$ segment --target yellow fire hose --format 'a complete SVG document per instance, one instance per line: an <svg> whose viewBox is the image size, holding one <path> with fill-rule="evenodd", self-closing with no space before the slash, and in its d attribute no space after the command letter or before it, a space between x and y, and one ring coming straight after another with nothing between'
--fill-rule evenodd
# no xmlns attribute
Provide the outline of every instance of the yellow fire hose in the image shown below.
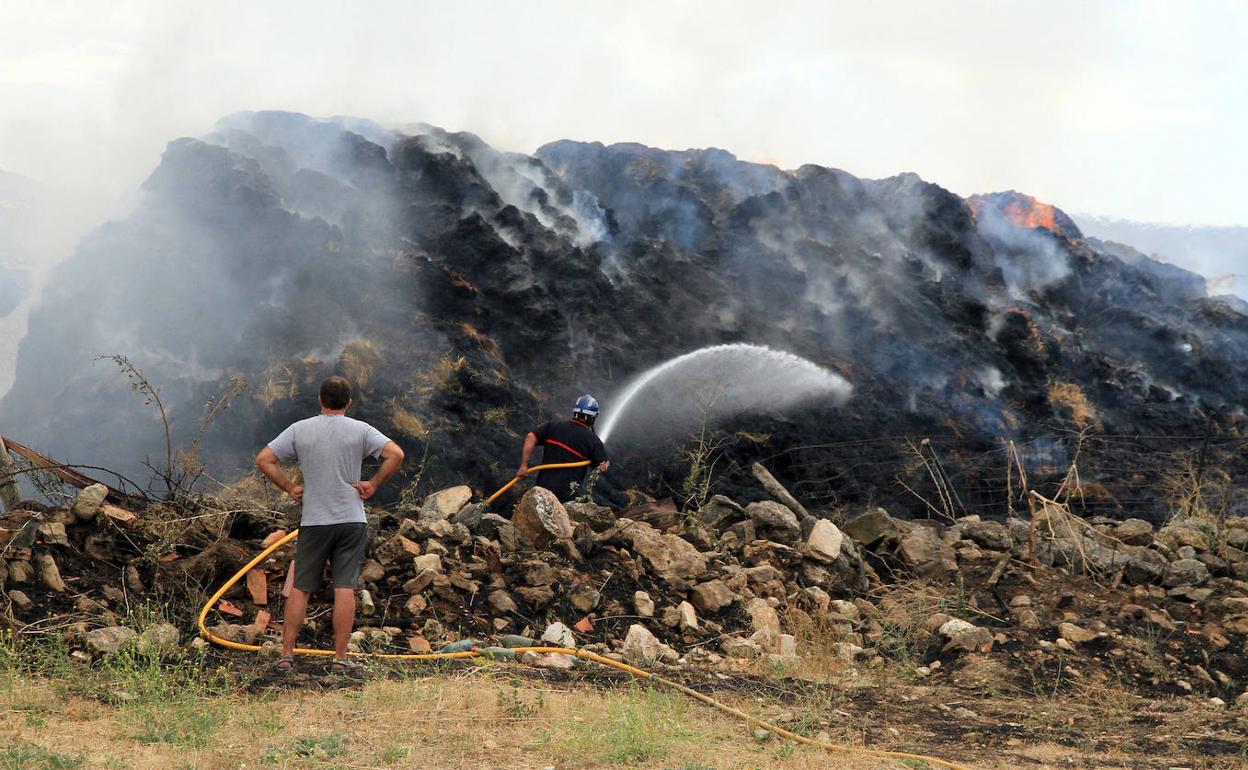
<svg viewBox="0 0 1248 770"><path fill-rule="evenodd" d="M918 761L950 770L970 770L964 766L930 756L845 746L808 738L747 714L677 682L633 666L583 650L549 646L511 647L513 653L529 652L539 654L554 653L572 656L623 671L638 679L657 683L682 693L718 710L783 738L831 752L851 754L877 758ZM296 539L300 530L295 529L263 550L216 590L201 609L197 621L201 635L210 642L231 649L253 652L263 651L261 646L227 640L212 633L206 626L207 615L225 593L249 572L278 549ZM476 649L454 652L406 653L349 653L354 656L398 660L444 660L483 657L483 653ZM295 648L294 654L327 656L336 654L333 649ZM530 473L538 470L589 465L588 461L573 463L539 465L530 469ZM516 483L522 477L516 476L485 501L486 506Z"/></svg>

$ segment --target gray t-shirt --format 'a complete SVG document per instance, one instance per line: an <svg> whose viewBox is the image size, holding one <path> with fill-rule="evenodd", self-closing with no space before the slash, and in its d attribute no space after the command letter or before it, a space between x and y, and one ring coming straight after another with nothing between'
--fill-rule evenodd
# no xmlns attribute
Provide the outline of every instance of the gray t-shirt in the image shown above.
<svg viewBox="0 0 1248 770"><path fill-rule="evenodd" d="M301 526L309 526L366 521L362 499L351 484L361 481L361 464L365 457L378 457L382 449L390 440L382 433L366 423L341 415L321 414L292 424L268 445L281 462L298 461L302 472L304 491L301 520Z"/></svg>

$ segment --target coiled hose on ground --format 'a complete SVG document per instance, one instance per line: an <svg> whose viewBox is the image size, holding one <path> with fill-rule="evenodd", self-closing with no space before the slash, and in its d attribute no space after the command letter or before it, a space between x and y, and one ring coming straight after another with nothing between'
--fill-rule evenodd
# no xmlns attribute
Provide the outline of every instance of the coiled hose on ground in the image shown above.
<svg viewBox="0 0 1248 770"><path fill-rule="evenodd" d="M759 719L679 683L648 671L583 650L550 646L523 646L510 648L511 653L558 653L590 661L625 672L638 679L655 683L682 693L718 710L783 738L831 752L887 759L919 761L950 770L970 770L964 766L926 755L852 747L821 741L797 734L772 723ZM207 615L225 593L251 570L280 548L296 539L299 533L297 528L264 549L216 590L201 608L197 622L201 634L207 641L229 649L251 652L262 652L262 646L227 640L212 633L206 626ZM420 653L350 653L354 656L396 660L426 661L494 657L498 648L473 648L461 651ZM572 463L549 464L532 467L529 472L547 469L586 466L588 461ZM332 649L296 648L295 654L324 656L335 654ZM517 476L484 501L487 505L501 495L522 477Z"/></svg>

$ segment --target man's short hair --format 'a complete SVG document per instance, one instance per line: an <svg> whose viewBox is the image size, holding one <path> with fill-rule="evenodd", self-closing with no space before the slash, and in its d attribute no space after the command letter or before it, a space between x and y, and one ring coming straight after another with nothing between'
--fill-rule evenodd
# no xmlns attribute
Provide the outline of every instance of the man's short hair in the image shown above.
<svg viewBox="0 0 1248 770"><path fill-rule="evenodd" d="M322 404L326 409L337 410L344 409L349 403L351 399L351 386L345 378L338 376L334 376L321 383L319 396Z"/></svg>

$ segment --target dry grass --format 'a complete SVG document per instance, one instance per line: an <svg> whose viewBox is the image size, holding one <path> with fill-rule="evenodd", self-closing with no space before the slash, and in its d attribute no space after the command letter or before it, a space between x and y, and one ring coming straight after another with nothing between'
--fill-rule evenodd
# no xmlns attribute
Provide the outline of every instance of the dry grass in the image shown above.
<svg viewBox="0 0 1248 770"><path fill-rule="evenodd" d="M392 401L389 405L387 411L390 421L401 434L424 441L428 436L429 432L428 428L420 418L410 412L396 401Z"/></svg>
<svg viewBox="0 0 1248 770"><path fill-rule="evenodd" d="M365 390L383 361L381 354L374 343L368 340L355 340L346 344L339 358L339 363L343 374L357 390Z"/></svg>
<svg viewBox="0 0 1248 770"><path fill-rule="evenodd" d="M468 322L461 322L459 325L460 330L478 346L485 353L500 363L502 363L501 352L497 342Z"/></svg>
<svg viewBox="0 0 1248 770"><path fill-rule="evenodd" d="M607 768L648 767L681 770L758 767L806 769L905 767L870 759L831 758L823 752L773 740L759 741L743 726L668 693L636 688L604 692L589 688L569 689L522 684L489 672L451 679L375 680L357 688L327 692L292 690L260 697L219 697L197 703L194 710L171 709L160 715L160 729L137 723L130 709L56 692L51 685L34 682L10 684L0 720L0 736L30 767L171 768L457 768L510 767ZM4 753L0 751L0 767L8 767Z"/></svg>
<svg viewBox="0 0 1248 770"><path fill-rule="evenodd" d="M1160 485L1170 506L1170 514L1167 524L1186 522L1206 526L1212 530L1218 528L1229 512L1234 491L1233 480L1225 469L1225 458L1220 458L1202 468L1199 460L1188 456L1178 456L1173 468L1163 471L1160 478Z"/></svg>
<svg viewBox="0 0 1248 770"><path fill-rule="evenodd" d="M416 667L376 668L365 682L322 691L317 685L343 682L334 678L257 693L247 693L227 669L205 669L203 661L187 656L161 666L138 655L84 669L59 648L45 650L34 669L15 658L11 647L0 649L0 768L479 768L664 768L668 770L808 769L897 770L931 765L829 753L774 738L759 741L747 726L675 693L634 684L602 689L584 681L519 678L516 669L495 663L448 672ZM1182 701L1153 702L1107 684L1074 688L1041 686L1042 698L990 686L1003 675L1000 662L974 657L958 673L957 687L917 684L879 672L880 681L841 675L834 665L817 684L785 672L738 690L729 676L714 697L801 734L855 747L934 754L975 768L1142 767L1185 765L1199 738L1226 728L1226 711ZM890 598L892 621L904 627L928 609L926 589L914 586ZM1195 765L1204 768L1238 766L1239 756L1223 754ZM959 717L949 713L958 703L970 705L975 715Z"/></svg>
<svg viewBox="0 0 1248 770"><path fill-rule="evenodd" d="M1051 403L1064 407L1073 421L1082 428L1099 426L1100 418L1095 408L1079 386L1073 383L1050 380L1048 388L1048 398Z"/></svg>
<svg viewBox="0 0 1248 770"><path fill-rule="evenodd" d="M470 368L465 356L458 356L448 353L440 356L433 368L433 380L442 391L453 394L464 394L464 389L460 378Z"/></svg>

